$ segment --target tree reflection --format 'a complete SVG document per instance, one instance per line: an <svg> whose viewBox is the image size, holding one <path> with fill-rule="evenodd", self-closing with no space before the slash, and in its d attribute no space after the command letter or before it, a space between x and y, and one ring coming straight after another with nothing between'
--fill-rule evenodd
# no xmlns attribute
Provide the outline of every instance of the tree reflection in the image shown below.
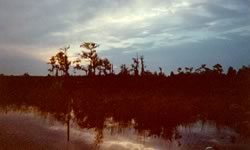
<svg viewBox="0 0 250 150"><path fill-rule="evenodd" d="M119 128L124 128L133 125L133 127L140 135L151 136L158 136L167 139L176 139L181 138L176 129L179 125L187 125L195 122L199 120L211 120L218 124L218 126L228 126L234 129L243 136L250 136L250 122L249 81L249 67L244 66L236 74L232 67L227 75L223 74L219 66L215 69L219 73L208 73L203 65L199 74L191 69L186 69L185 73L176 74L169 77L155 77L154 75L137 78L129 78L127 66L122 67L126 78L118 76L75 77L62 78L42 77L8 77L4 76L0 77L0 103L1 107L7 107L13 105L20 106L32 106L37 108L42 112L51 114L60 121L67 124L69 120L69 113L74 111L74 119L81 128L95 128L97 132L96 140L96 144L101 142L103 137L103 130L107 127L105 124L108 118L112 117L114 122L118 122Z"/></svg>

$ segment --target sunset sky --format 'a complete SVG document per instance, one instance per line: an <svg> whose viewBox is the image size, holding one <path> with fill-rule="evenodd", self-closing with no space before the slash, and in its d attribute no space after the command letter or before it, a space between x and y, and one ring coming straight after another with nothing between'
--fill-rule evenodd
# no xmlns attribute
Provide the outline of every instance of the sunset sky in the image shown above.
<svg viewBox="0 0 250 150"><path fill-rule="evenodd" d="M76 0L72 1L62 0L0 0L0 73L9 74L22 74L26 72L32 75L48 75L48 66L46 63L50 56L56 53L58 49L67 45L71 45L69 52L69 56L74 56L82 50L79 45L83 42L92 41L101 45L97 50L100 56L109 58L117 69L122 64L131 64L133 56L140 55L144 55L147 68L153 71L158 69L159 65L167 73L180 67L197 67L202 64L206 64L210 67L217 63L223 64L225 71L230 65L238 69L241 65L250 65L250 0Z"/></svg>

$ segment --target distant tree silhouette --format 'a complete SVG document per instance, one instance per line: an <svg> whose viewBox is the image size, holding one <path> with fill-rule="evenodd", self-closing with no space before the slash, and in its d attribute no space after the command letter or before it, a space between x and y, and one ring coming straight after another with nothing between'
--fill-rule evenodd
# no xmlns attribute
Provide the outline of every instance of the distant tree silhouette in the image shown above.
<svg viewBox="0 0 250 150"><path fill-rule="evenodd" d="M184 74L184 73L181 67L180 66L177 70L178 74Z"/></svg>
<svg viewBox="0 0 250 150"><path fill-rule="evenodd" d="M249 78L250 74L250 65L248 66L243 65L240 69L239 68L238 75L241 77L245 77Z"/></svg>
<svg viewBox="0 0 250 150"><path fill-rule="evenodd" d="M76 70L80 70L84 71L86 75L98 75L96 74L103 75L114 74L113 68L113 64L106 58L100 58L97 53L96 48L100 46L93 42L85 42L79 46L86 50L80 53L78 58L73 62L74 66L73 65L74 73L76 73ZM71 46L66 47L60 48L60 51L53 56L51 56L47 64L51 65L48 70L50 75L58 76L59 73L65 76L69 76L69 70L71 63L68 58L67 52ZM137 53L136 57L132 58L132 62L131 67L128 67L124 64L120 66L120 71L117 75L123 75L127 76L132 75L137 76L141 75L142 76L146 75L157 76L166 76L163 71L161 67L159 67L159 72L156 71L153 73L148 70L145 71L146 65L145 66L144 56L138 57ZM177 69L178 74L175 75L174 72L171 72L170 76L187 75L204 75L207 79L208 77L223 74L223 70L222 65L218 64L214 65L212 69L208 68L206 64L202 64L199 68L195 69L195 71L193 67L186 67L182 69L181 67ZM234 76L238 75L242 76L246 76L250 74L250 66L244 66L239 69L238 73L232 66L228 68L227 76ZM82 64L84 60L87 61L87 65Z"/></svg>
<svg viewBox="0 0 250 150"><path fill-rule="evenodd" d="M232 77L237 75L237 72L231 65L228 69L227 76Z"/></svg>
<svg viewBox="0 0 250 150"><path fill-rule="evenodd" d="M87 68L88 70L88 75L96 75L96 70L99 65L101 65L100 60L95 49L98 47L99 47L99 45L93 42L85 42L79 46L82 47L88 50L89 51L82 51L82 53L80 55L81 59L85 59L89 61L89 64Z"/></svg>
<svg viewBox="0 0 250 150"><path fill-rule="evenodd" d="M134 58L132 58L133 62L132 66L131 64L132 70L134 75L137 76L139 75L139 60L138 55Z"/></svg>
<svg viewBox="0 0 250 150"><path fill-rule="evenodd" d="M68 57L67 52L70 47L71 46L65 46L67 47L60 48L60 52L57 53L56 57L59 64L59 69L63 72L65 76L69 76L69 68L71 64L71 61L68 60Z"/></svg>
<svg viewBox="0 0 250 150"><path fill-rule="evenodd" d="M153 76L153 73L151 71L147 70L144 72L144 76Z"/></svg>
<svg viewBox="0 0 250 150"><path fill-rule="evenodd" d="M55 56L51 56L51 58L49 60L48 64L52 65L50 66L52 67L47 70L53 75L54 75L54 71L56 71L55 75L58 76L58 71L59 71L65 76L69 76L69 68L71 63L68 59L67 51L70 47L71 46L66 46L68 47L60 48L60 50Z"/></svg>
<svg viewBox="0 0 250 150"><path fill-rule="evenodd" d="M200 66L194 74L193 68L185 67L184 69L178 68L179 74L171 72L171 77L159 77L164 74L163 69L159 67L160 72L152 73L141 68L144 64L144 60L141 62L141 57L133 58L134 64L132 75L139 74L144 71L143 76L149 75L151 77L139 78L127 78L130 74L130 66L122 65L119 75L125 75L125 78L119 76L115 77L101 78L87 78L81 79L74 77L62 81L61 78L56 78L38 77L34 78L30 77L0 77L0 101L1 105L12 104L34 106L39 109L47 111L62 121L67 121L68 128L70 123L70 112L74 112L73 118L80 127L98 129L99 133L96 137L96 143L100 143L103 137L103 129L107 130L105 122L106 119L111 117L123 127L127 126L132 128L130 120L134 119L135 129L139 132L144 130L151 135L157 135L174 139L181 136L172 129L177 129L180 125L184 125L201 120L215 121L216 124L231 127L237 132L248 132L250 137L249 97L250 81L250 66L244 66L237 71L232 67L228 68L227 76L223 75L222 65L216 64L211 71L205 64ZM85 70L87 75L89 70L94 74L94 64L96 64L96 73L108 75L112 70L112 65L108 59L100 59L94 51L92 54L97 56L92 60L96 63L91 62L87 68L80 62L86 59L91 60L89 57L79 58L73 62L76 70ZM69 69L70 64L65 49L63 49L55 55L51 57L48 64L51 64L50 73L52 73L60 71L66 75ZM236 76L234 78L228 78L228 76ZM89 54L90 49L85 55Z"/></svg>
<svg viewBox="0 0 250 150"><path fill-rule="evenodd" d="M141 70L141 75L143 76L145 73L145 69L146 67L144 61L144 56L140 56Z"/></svg>
<svg viewBox="0 0 250 150"><path fill-rule="evenodd" d="M142 76L153 76L154 74L148 70L145 70L146 67L144 59L144 56L142 56L138 57L138 55L134 58L132 58L133 62L133 64L131 64L131 68L127 67L126 64L122 64L120 67L120 72L117 74L120 75L127 76L132 75L137 76L141 75ZM158 76L157 72L155 72L155 75ZM163 75L165 74L162 72L159 72L164 74L161 75ZM139 74L139 70L140 68L140 72Z"/></svg>
<svg viewBox="0 0 250 150"><path fill-rule="evenodd" d="M99 45L93 42L84 42L84 43L79 46L83 48L84 48L88 51L83 51L79 54L80 58L77 58L73 63L75 64L74 69L77 70L82 70L88 75L96 75L97 71L99 71L98 73L99 75L104 74L104 75L113 74L113 66L110 61L106 58L103 59L99 57L96 51L96 48L100 46ZM89 62L89 63L86 68L84 65L81 65L81 61L84 60Z"/></svg>
<svg viewBox="0 0 250 150"><path fill-rule="evenodd" d="M120 67L120 70L119 75L127 76L130 75L130 71L129 67L126 66L126 64L122 64Z"/></svg>
<svg viewBox="0 0 250 150"><path fill-rule="evenodd" d="M81 60L82 59L78 58L74 61L73 60L74 67L73 67L75 71L77 70L81 70L85 72L85 75L88 75L88 70L85 66L81 64Z"/></svg>
<svg viewBox="0 0 250 150"><path fill-rule="evenodd" d="M213 66L213 70L215 73L222 74L223 70L221 65L219 64L217 64Z"/></svg>
<svg viewBox="0 0 250 150"><path fill-rule="evenodd" d="M165 76L165 75L162 68L160 66L159 68L159 76Z"/></svg>
<svg viewBox="0 0 250 150"><path fill-rule="evenodd" d="M30 76L28 72L27 72L22 75L25 77L29 77Z"/></svg>
<svg viewBox="0 0 250 150"><path fill-rule="evenodd" d="M207 64L202 64L200 67L195 70L196 73L201 74L207 74L213 71L205 65Z"/></svg>
<svg viewBox="0 0 250 150"><path fill-rule="evenodd" d="M99 70L99 74L100 76L103 72L104 75L112 74L113 73L113 69L112 65L108 59L106 58L102 59L99 59L98 67L96 68Z"/></svg>
<svg viewBox="0 0 250 150"><path fill-rule="evenodd" d="M56 68L56 60L55 56L51 56L51 58L50 58L48 63L46 63L51 65L51 69L50 67L48 70L52 76L53 74L54 76L54 72Z"/></svg>
<svg viewBox="0 0 250 150"><path fill-rule="evenodd" d="M185 67L185 73L187 74L191 74L193 70L193 67Z"/></svg>

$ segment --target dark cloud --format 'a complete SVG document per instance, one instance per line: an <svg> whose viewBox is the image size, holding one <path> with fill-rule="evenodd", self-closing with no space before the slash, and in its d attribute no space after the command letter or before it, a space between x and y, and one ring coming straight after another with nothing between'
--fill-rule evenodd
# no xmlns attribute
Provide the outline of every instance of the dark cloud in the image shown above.
<svg viewBox="0 0 250 150"><path fill-rule="evenodd" d="M196 65L206 61L205 63L213 63L216 59L208 54L212 53L217 54L213 49L220 49L217 57L224 58L221 62L227 65L234 65L238 66L247 62L245 55L249 55L246 49L249 49L250 45L244 40L249 39L250 32L249 27L250 0L214 0L216 1L202 0L165 1L157 0L137 1L127 0L105 0L101 1L97 0L74 0L76 1L54 0L55 1L45 0L41 1L29 0L22 1L18 0L0 0L0 46L1 58L0 62L1 68L0 72L13 73L17 73L30 72L36 74L44 74L42 65L52 52L51 49L55 49L68 44L73 44L72 53L76 53L81 41L95 41L101 44L100 50L104 48L105 52L101 51L101 55L109 56L118 64L130 62L131 58L136 52L150 56L149 63L162 65L167 63L172 69L186 64L175 60L183 60L192 61L191 65ZM229 53L227 49L237 49L239 45L237 44L241 44L241 50L237 54ZM204 50L197 52L197 59L193 60L192 54L196 48ZM16 66L18 66L14 69L7 69ZM30 68L26 71L22 71L26 68ZM235 60L236 61L227 61L230 59ZM32 67L26 64L33 64ZM118 55L122 58L117 59ZM171 48L171 54L168 53ZM19 55L15 54L20 51ZM226 47L229 43L230 47ZM199 61L199 57L203 58Z"/></svg>
<svg viewBox="0 0 250 150"><path fill-rule="evenodd" d="M201 42L195 43L188 43L175 46L166 46L153 49L146 51L142 51L127 53L122 53L123 50L119 49L113 50L110 52L102 53L102 55L107 55L118 67L122 64L120 63L125 61L128 66L132 63L132 57L136 57L136 55L144 55L146 64L148 69L153 70L157 70L161 66L168 74L171 71L176 71L178 67L198 67L202 64L206 64L210 67L218 63L222 64L226 72L229 65L234 67L239 68L243 65L248 65L250 62L250 46L249 39L250 41L250 36L240 36L236 34L226 34L227 39L208 39Z"/></svg>

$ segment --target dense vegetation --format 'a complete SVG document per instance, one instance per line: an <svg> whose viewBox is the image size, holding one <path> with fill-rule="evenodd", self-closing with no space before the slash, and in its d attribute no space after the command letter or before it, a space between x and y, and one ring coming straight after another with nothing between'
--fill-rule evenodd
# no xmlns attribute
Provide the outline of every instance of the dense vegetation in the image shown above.
<svg viewBox="0 0 250 150"><path fill-rule="evenodd" d="M221 65L217 64L211 69L203 65L195 70L192 68L178 69L178 73L166 76L160 67L159 73L152 73L146 70L143 57L139 57L133 58L133 63L130 68L123 64L119 73L115 74L108 59L103 59L99 58L95 50L97 44L85 43L82 45L90 51L82 53L79 59L73 62L75 69L82 70L86 73L85 76L70 76L69 71L71 63L68 59L66 52L69 47L65 48L50 59L51 68L49 70L52 75L45 77L32 77L27 74L24 76L0 76L0 106L4 107L12 105L19 106L34 106L43 112L48 112L54 114L59 120L66 121L70 109L74 111L76 121L81 127L96 128L99 133L99 137L102 138L102 130L105 126L105 120L110 117L119 122L121 128L131 125L131 120L135 120L134 127L141 133L146 131L150 135L156 135L167 138L178 138L179 136L175 129L179 125L183 125L195 122L199 120L208 120L213 121L220 126L230 126L242 135L250 136L250 66L244 66L237 71L231 67L224 73ZM87 66L81 65L82 59L89 59Z"/></svg>
<svg viewBox="0 0 250 150"><path fill-rule="evenodd" d="M241 71L235 75L213 74L181 74L167 77L163 76L136 77L134 76L103 76L79 77L0 77L0 102L1 106L16 105L20 106L24 105L29 106L35 106L46 112L55 113L60 119L64 120L70 104L72 106L79 124L84 127L95 127L102 128L107 117L111 117L120 122L129 123L133 118L138 124L138 129L143 130L150 130L152 134L160 135L164 133L170 134L167 132L162 132L163 127L168 130L171 126L171 130L178 125L197 121L198 120L211 120L221 125L231 126L244 134L249 134L250 128L250 87L249 68L245 71Z"/></svg>

